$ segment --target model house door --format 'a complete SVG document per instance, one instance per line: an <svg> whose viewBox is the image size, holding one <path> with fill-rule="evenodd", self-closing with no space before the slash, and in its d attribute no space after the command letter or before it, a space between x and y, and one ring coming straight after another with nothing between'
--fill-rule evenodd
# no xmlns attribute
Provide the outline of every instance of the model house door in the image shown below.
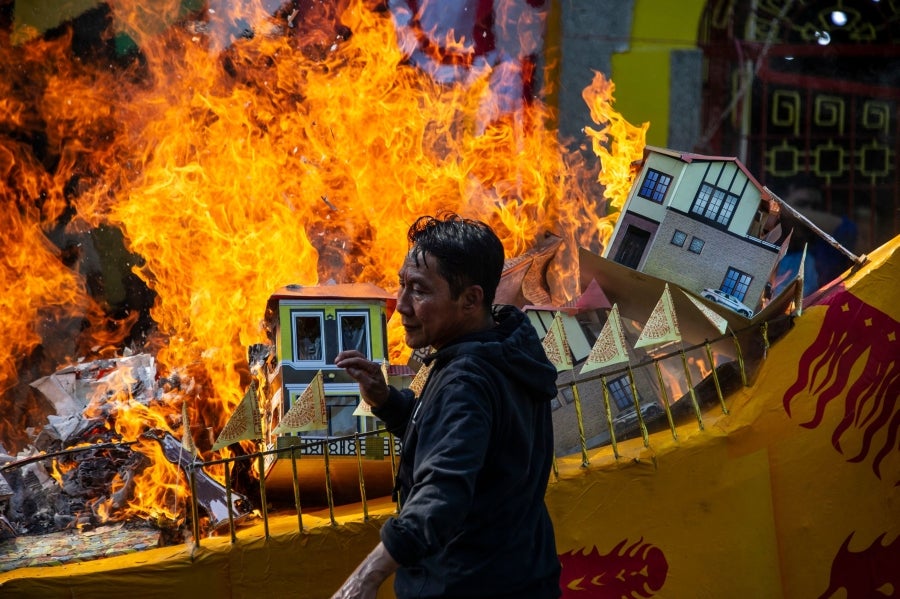
<svg viewBox="0 0 900 599"><path fill-rule="evenodd" d="M615 257L614 261L630 268L637 269L650 238L650 232L631 225L629 225L626 231Z"/></svg>

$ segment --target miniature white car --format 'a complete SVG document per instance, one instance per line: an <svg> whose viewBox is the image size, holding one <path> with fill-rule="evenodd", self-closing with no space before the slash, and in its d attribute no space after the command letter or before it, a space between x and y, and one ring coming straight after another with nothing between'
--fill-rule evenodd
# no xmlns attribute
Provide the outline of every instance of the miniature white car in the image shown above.
<svg viewBox="0 0 900 599"><path fill-rule="evenodd" d="M620 412L613 420L613 424L617 434L631 428L636 426L638 422L637 412L633 408ZM646 425L660 417L664 414L663 408L655 401L650 403L645 403L641 405L641 416Z"/></svg>
<svg viewBox="0 0 900 599"><path fill-rule="evenodd" d="M753 310L748 307L734 296L718 289L704 288L700 295L704 298L722 305L748 318L753 317Z"/></svg>

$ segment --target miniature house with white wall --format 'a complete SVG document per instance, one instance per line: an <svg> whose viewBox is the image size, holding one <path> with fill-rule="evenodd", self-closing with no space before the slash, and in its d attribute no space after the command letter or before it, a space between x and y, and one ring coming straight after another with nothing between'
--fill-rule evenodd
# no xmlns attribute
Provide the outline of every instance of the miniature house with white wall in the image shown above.
<svg viewBox="0 0 900 599"><path fill-rule="evenodd" d="M296 493L302 494L305 505L343 504L362 500L363 485L372 496L388 496L392 488L393 462L385 457L390 451L392 440L382 434L357 435L376 431L384 426L367 410L360 409L361 399L358 383L334 363L337 354L345 350L357 350L374 362L384 364L389 383L402 387L413 377L409 367L389 367L388 322L396 307L396 298L377 286L366 283L306 286L289 285L275 291L267 302L264 324L270 342L257 360L263 367L264 379L259 386L264 406L261 425L266 449L276 451L265 455L267 497L296 502ZM279 424L297 402L305 413L302 397L311 388L317 389L325 401L325 425L318 429L318 422L302 431L278 433ZM365 486L360 483L360 476L365 478Z"/></svg>
<svg viewBox="0 0 900 599"><path fill-rule="evenodd" d="M395 297L375 285L359 283L310 286L290 285L274 292L267 303L265 324L275 349L275 356L270 358L267 377L266 431L272 431L317 374L322 371L328 425L326 429L309 431L308 436L321 437L340 436L372 430L377 426L373 417L353 415L360 401L359 385L342 369L334 365L335 356L343 350L355 349L374 362L388 362L387 324L396 304ZM284 439L268 439L270 447L277 440L279 445Z"/></svg>
<svg viewBox="0 0 900 599"><path fill-rule="evenodd" d="M765 239L777 220L777 208L771 196L737 158L707 156L648 146L645 151L643 164L615 226L612 236L602 257L642 272L674 283L699 295L703 289L718 289L735 297L752 308L757 308L773 268L779 257L779 246Z"/></svg>

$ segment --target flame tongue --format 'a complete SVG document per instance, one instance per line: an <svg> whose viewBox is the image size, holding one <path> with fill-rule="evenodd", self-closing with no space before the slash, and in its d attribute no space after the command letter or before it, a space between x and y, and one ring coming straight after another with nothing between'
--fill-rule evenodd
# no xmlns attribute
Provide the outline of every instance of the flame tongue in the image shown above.
<svg viewBox="0 0 900 599"><path fill-rule="evenodd" d="M132 61L73 59L72 38L0 40L0 51L26 64L38 81L26 88L36 99L10 87L2 94L14 115L32 103L40 118L19 119L17 127L42 126L55 164L51 172L24 147L0 155L0 165L24 197L46 196L44 215L28 208L3 243L17 254L16 262L3 261L0 276L11 283L31 271L7 312L19 320L0 324L3 338L15 339L14 352L0 356L0 392L16 382L17 354L27 354L40 341L33 324L41 319L34 300L84 315L91 302L82 283L42 241L39 229L60 219L68 196L81 223L117 227L140 264L134 271L157 296L151 314L160 332L157 358L163 373L177 369L194 383L189 395L177 390L148 409L133 406L119 411L115 421L124 438L135 439L149 427L178 427L181 401L186 401L203 451L243 396L247 384L246 347L265 338L258 324L271 291L285 285L367 281L393 290L399 261L406 251L405 229L418 216L447 209L491 223L503 240L509 257L521 255L548 231L563 238L566 249L553 263L550 279L555 301L573 297L577 246L599 249L611 229L593 171L562 145L546 123L553 121L552 109L527 95L546 12L533 8L498 11L492 50L460 30L446 29L444 39L422 40L422 29L410 32L410 24L428 22L429 2L421 3L416 14L373 10L370 2L309 3L310 7L272 15L250 3L211 2L200 18L180 13L183 3L173 0L150 12L137 3L112 2L107 37L121 41L127 32L140 54ZM606 174L614 174L628 190L632 162L642 149L644 129L625 131L627 123L610 109L612 88L599 75L585 95L604 128L592 135ZM156 477L157 457L138 487L175 485L170 469ZM435 48L462 58L449 75L434 59ZM89 346L97 344L99 326L92 328ZM68 360L91 352L67 353ZM618 135L631 147L617 145Z"/></svg>

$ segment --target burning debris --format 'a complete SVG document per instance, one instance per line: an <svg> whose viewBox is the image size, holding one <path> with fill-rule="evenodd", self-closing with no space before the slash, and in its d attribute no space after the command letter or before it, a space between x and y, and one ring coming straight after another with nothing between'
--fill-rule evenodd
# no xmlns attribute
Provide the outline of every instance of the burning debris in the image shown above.
<svg viewBox="0 0 900 599"><path fill-rule="evenodd" d="M0 455L0 537L41 534L75 529L85 531L109 522L129 519L128 506L133 501L140 476L151 463L152 450L157 449L187 477L193 472L199 506L204 510L210 529L214 529L231 516L242 517L249 513L248 501L238 493L233 493L229 505L224 487L195 465L196 456L185 448L171 433L149 429L134 439L123 439L114 426L116 419L137 406L147 408L164 400L178 380L157 381L155 360L145 353L121 358L100 360L66 367L31 384L52 406L56 413L48 415L45 426L32 430L31 445L16 455ZM183 537L176 531L184 525L189 510L184 505L169 512L180 517L156 519L153 523L131 518L135 526L154 526L181 543ZM174 501L184 502L184 497L174 497Z"/></svg>

